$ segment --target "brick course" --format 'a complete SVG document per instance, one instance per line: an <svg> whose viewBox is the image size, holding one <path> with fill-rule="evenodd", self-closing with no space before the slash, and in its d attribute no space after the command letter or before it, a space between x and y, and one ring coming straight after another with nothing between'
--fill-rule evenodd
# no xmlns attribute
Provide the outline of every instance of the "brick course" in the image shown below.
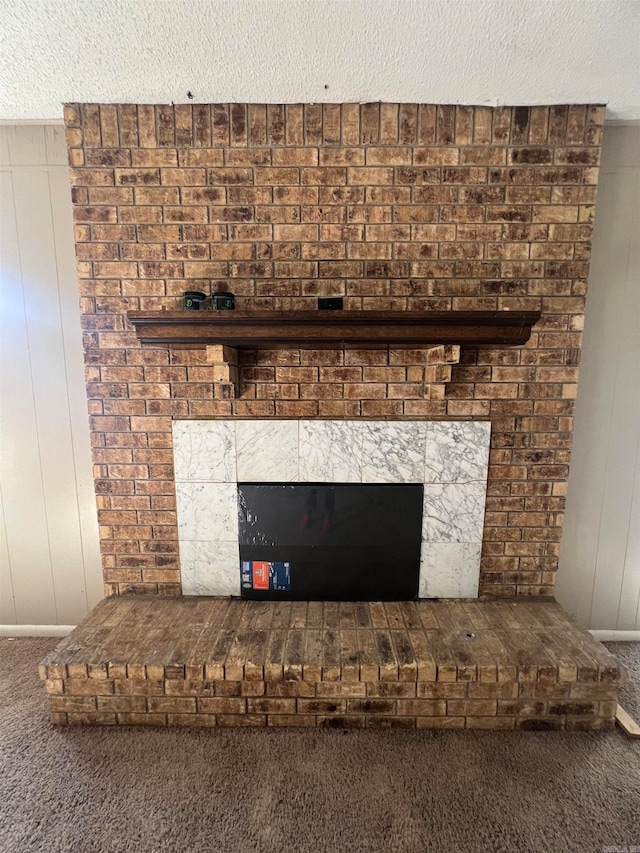
<svg viewBox="0 0 640 853"><path fill-rule="evenodd" d="M361 105L69 105L65 106L95 476L106 592L178 593L180 586L171 445L172 417L490 418L493 432L480 593L537 595L553 593L567 481L604 108L585 105L501 108L374 103ZM317 295L344 295L345 307L354 310L542 310L543 315L525 348L464 348L443 394L430 394L426 350L247 351L240 354L238 397L202 349L140 348L125 311L177 309L184 289L213 290L219 283L234 291L239 307L274 310L314 309Z"/></svg>

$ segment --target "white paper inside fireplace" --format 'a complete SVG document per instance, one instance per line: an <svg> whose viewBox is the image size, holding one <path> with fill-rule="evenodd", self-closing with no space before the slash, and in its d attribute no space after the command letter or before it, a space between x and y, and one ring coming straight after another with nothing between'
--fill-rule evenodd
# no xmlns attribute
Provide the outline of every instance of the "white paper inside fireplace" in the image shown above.
<svg viewBox="0 0 640 853"><path fill-rule="evenodd" d="M421 483L425 484L419 586L419 597L477 598L489 452L490 422L441 421L217 420L178 420L173 422L173 436L182 586L185 595L240 595L237 482Z"/></svg>

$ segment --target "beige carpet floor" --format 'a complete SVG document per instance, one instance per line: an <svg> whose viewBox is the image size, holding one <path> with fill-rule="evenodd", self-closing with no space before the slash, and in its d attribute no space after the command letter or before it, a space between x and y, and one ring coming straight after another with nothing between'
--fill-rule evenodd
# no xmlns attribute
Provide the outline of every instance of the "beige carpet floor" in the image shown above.
<svg viewBox="0 0 640 853"><path fill-rule="evenodd" d="M254 730L201 730L77 728L57 729L47 723L44 692L37 678L37 662L56 644L56 640L0 640L0 853L206 853L299 853L383 853L600 853L607 848L629 851L640 842L640 741L630 741L619 733L529 733ZM640 644L611 644L611 648L633 672L623 703L640 717Z"/></svg>

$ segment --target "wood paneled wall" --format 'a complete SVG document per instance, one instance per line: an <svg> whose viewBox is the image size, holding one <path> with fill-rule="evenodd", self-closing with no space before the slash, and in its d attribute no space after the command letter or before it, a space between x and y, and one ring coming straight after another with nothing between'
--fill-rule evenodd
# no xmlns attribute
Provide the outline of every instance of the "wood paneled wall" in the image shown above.
<svg viewBox="0 0 640 853"><path fill-rule="evenodd" d="M0 127L0 287L0 631L11 634L11 625L75 625L103 595L92 477L68 177L63 127L51 126Z"/></svg>
<svg viewBox="0 0 640 853"><path fill-rule="evenodd" d="M556 597L586 625L595 630L640 630L640 181L640 126L609 126L605 133L586 318L572 463Z"/></svg>

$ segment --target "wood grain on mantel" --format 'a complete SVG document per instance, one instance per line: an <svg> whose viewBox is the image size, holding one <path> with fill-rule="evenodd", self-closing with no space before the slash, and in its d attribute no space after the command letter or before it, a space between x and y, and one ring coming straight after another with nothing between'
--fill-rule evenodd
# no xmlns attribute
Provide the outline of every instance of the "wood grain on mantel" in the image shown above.
<svg viewBox="0 0 640 853"><path fill-rule="evenodd" d="M138 339L143 343L191 346L218 344L241 349L328 348L345 345L373 347L416 347L446 344L479 346L488 345L514 346L524 344L529 340L532 326L540 319L540 311L499 311L395 312L361 311L219 311L183 311L165 312L128 312L128 318L135 328Z"/></svg>

